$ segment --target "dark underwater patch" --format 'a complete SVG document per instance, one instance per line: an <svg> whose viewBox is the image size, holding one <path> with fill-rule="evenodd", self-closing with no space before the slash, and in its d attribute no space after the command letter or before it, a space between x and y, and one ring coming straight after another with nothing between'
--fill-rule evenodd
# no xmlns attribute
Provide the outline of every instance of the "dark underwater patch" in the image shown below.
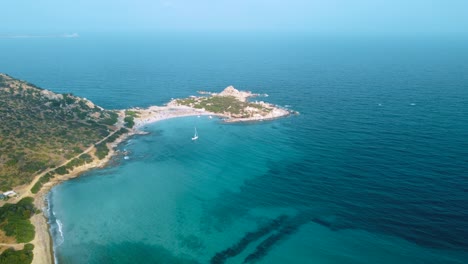
<svg viewBox="0 0 468 264"><path fill-rule="evenodd" d="M250 243L254 242L264 236L281 227L288 218L286 215L282 215L267 224L262 226L255 231L246 233L244 237L232 246L222 251L215 254L212 258L210 262L212 264L219 264L224 263L227 259L235 256L241 253Z"/></svg>
<svg viewBox="0 0 468 264"><path fill-rule="evenodd" d="M272 249L274 245L281 241L285 239L296 232L301 226L309 221L307 215L299 215L284 225L278 230L263 241L256 247L255 251L246 257L243 263L250 263L255 262L259 260L268 254L268 252Z"/></svg>

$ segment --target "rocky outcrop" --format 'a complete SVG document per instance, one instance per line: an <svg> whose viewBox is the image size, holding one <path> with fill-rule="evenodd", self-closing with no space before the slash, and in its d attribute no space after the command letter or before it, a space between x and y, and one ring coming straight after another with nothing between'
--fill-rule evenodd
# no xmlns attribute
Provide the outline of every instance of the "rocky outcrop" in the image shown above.
<svg viewBox="0 0 468 264"><path fill-rule="evenodd" d="M247 91L240 91L236 89L232 86L228 86L220 93L215 96L232 96L239 100L240 101L244 102L247 101L247 98L253 96L253 95L251 92Z"/></svg>
<svg viewBox="0 0 468 264"><path fill-rule="evenodd" d="M52 100L61 100L63 99L63 95L61 94L57 94L48 90L42 90L40 93L46 98Z"/></svg>

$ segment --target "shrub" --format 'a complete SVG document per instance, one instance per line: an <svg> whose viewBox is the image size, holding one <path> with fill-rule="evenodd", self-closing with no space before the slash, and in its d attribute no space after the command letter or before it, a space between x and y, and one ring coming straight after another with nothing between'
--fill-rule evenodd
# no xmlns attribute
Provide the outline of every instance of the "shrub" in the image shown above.
<svg viewBox="0 0 468 264"><path fill-rule="evenodd" d="M100 159L102 159L108 155L109 150L105 143L103 142L104 143L97 144L95 145L96 149L96 156Z"/></svg>
<svg viewBox="0 0 468 264"><path fill-rule="evenodd" d="M127 116L124 118L125 124L125 126L129 128L133 128L134 124L135 124L134 119L134 117L132 116Z"/></svg>
<svg viewBox="0 0 468 264"><path fill-rule="evenodd" d="M68 173L68 171L65 166L62 166L58 168L54 171L57 173L61 175L64 175Z"/></svg>
<svg viewBox="0 0 468 264"><path fill-rule="evenodd" d="M0 256L0 264L29 264L32 262L33 258L33 253L34 245L30 244L26 244L23 249L24 250L15 250L11 248L8 249L3 252Z"/></svg>
<svg viewBox="0 0 468 264"><path fill-rule="evenodd" d="M103 123L107 125L114 125L118 120L118 114L114 112L109 111L108 113L110 116L109 118L102 120Z"/></svg>
<svg viewBox="0 0 468 264"><path fill-rule="evenodd" d="M31 191L34 195L35 194L41 189L42 185L43 184L39 181L37 182L36 183L31 189Z"/></svg>
<svg viewBox="0 0 468 264"><path fill-rule="evenodd" d="M16 204L11 204L7 203L2 207L0 207L0 228L4 231L7 236L15 236L17 243L25 243L30 241L34 238L35 232L34 227L31 223L29 219L35 213L36 209L33 204L33 197L26 197L21 200Z"/></svg>

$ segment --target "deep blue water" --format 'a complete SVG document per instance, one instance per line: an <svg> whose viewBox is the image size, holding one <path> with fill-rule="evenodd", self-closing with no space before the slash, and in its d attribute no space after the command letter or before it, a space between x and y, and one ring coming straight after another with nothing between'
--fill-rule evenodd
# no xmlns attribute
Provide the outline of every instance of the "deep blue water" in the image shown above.
<svg viewBox="0 0 468 264"><path fill-rule="evenodd" d="M0 71L58 92L70 92L89 99L106 108L121 108L162 104L174 97L185 97L199 90L218 91L231 84L240 89L269 94L268 101L281 105L289 105L302 115L256 124L222 124L219 120L193 117L169 120L147 126L150 135L135 137L120 147L130 151L130 160L117 159L112 167L95 171L55 187L49 195L52 228L58 261L64 263L255 263L464 263L468 256L468 64L468 40L425 38L362 38L286 35L117 35L100 36L84 34L78 39L0 39ZM195 145L190 141L195 124L199 129L200 139ZM59 233L57 221L62 224L63 239Z"/></svg>

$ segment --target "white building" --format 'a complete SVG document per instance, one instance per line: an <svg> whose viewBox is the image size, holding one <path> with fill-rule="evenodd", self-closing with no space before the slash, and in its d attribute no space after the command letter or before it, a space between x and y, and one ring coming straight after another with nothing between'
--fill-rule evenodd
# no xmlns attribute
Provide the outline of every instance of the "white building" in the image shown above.
<svg viewBox="0 0 468 264"><path fill-rule="evenodd" d="M8 191L2 194L7 197L12 197L17 195L17 193L12 190L10 191Z"/></svg>

